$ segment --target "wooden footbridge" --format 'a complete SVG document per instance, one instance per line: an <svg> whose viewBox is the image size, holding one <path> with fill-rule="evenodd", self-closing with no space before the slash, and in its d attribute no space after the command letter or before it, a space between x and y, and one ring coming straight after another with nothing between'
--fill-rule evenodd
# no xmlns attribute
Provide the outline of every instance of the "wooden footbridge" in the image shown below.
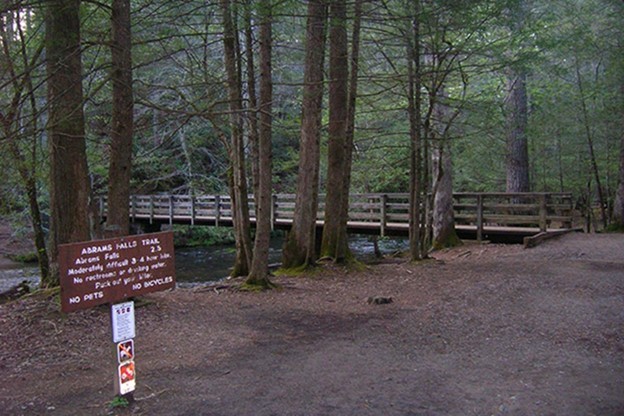
<svg viewBox="0 0 624 416"><path fill-rule="evenodd" d="M456 228L460 238L469 239L514 242L522 242L523 238L547 231L556 232L571 229L574 219L572 195L568 193L455 193L453 197ZM132 195L130 201L130 213L132 221L156 225L167 224L183 224L232 227L232 204L229 196L213 195ZM383 236L408 236L408 212L409 202L407 193L374 193L370 194L351 194L348 226L349 233L372 234ZM270 220L275 229L287 229L291 227L294 214L295 194L274 194ZM323 224L324 195L319 196L319 210L317 218L317 227L321 228ZM100 198L99 205L102 218L106 216L107 203L105 198ZM252 195L250 198L250 221L255 224L255 212Z"/></svg>

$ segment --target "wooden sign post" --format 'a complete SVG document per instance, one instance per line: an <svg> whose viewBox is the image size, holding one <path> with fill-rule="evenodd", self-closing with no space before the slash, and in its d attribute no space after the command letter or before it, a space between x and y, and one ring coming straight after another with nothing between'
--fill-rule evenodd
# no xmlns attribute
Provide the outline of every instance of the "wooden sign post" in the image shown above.
<svg viewBox="0 0 624 416"><path fill-rule="evenodd" d="M61 245L59 247L59 260L61 295L61 308L63 312L71 312L109 303L111 307L111 323L116 360L115 395L131 397L136 385L136 373L134 357L135 320L134 313L134 302L127 299L148 293L174 288L175 282L173 232L156 233Z"/></svg>

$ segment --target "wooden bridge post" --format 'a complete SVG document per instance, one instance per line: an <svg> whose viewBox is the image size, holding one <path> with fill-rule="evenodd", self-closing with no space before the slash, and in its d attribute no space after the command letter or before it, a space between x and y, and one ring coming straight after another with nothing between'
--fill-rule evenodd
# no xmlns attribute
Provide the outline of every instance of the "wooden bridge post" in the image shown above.
<svg viewBox="0 0 624 416"><path fill-rule="evenodd" d="M538 196L539 204L539 227L541 232L545 232L547 229L547 213L546 194L541 194Z"/></svg>
<svg viewBox="0 0 624 416"><path fill-rule="evenodd" d="M277 215L277 210L278 198L276 194L273 194L271 197L272 199L270 215L271 221L271 231L274 231Z"/></svg>
<svg viewBox="0 0 624 416"><path fill-rule="evenodd" d="M476 195L477 201L476 199L477 205L476 221L477 231L476 229L477 235L477 240L480 244L482 242L483 232L483 196L482 194L478 194Z"/></svg>
<svg viewBox="0 0 624 416"><path fill-rule="evenodd" d="M220 206L221 206L220 200L220 196L219 195L215 195L215 226L219 227L219 223L221 214Z"/></svg>
<svg viewBox="0 0 624 416"><path fill-rule="evenodd" d="M387 204L388 198L387 194L382 194L380 197L381 206L380 209L380 236L384 237L385 235L387 219Z"/></svg>
<svg viewBox="0 0 624 416"><path fill-rule="evenodd" d="M170 226L173 225L174 211L174 197L173 195L169 195L168 200L169 198L169 224Z"/></svg>
<svg viewBox="0 0 624 416"><path fill-rule="evenodd" d="M191 207L190 206L191 212L191 224L192 226L195 225L195 196L193 195L191 195L190 203Z"/></svg>
<svg viewBox="0 0 624 416"><path fill-rule="evenodd" d="M131 215L133 224L135 221L136 223L136 215L137 203L136 201L137 197L136 195L132 195L131 202Z"/></svg>
<svg viewBox="0 0 624 416"><path fill-rule="evenodd" d="M155 196L151 195L149 197L150 204L149 208L150 216L150 224L154 223L153 222L154 214L154 197Z"/></svg>

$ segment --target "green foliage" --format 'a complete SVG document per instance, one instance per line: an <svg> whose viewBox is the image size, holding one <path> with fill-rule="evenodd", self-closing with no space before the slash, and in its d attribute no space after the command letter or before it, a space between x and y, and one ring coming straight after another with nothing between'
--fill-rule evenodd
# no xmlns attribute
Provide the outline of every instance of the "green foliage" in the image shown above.
<svg viewBox="0 0 624 416"><path fill-rule="evenodd" d="M121 396L115 396L111 401L109 404L109 408L114 409L118 409L127 408L130 404L128 400L125 397Z"/></svg>
<svg viewBox="0 0 624 416"><path fill-rule="evenodd" d="M174 225L173 229L174 233L174 243L176 247L187 247L208 246L226 244L230 244L235 241L233 231L231 228L219 227L197 227L182 225Z"/></svg>
<svg viewBox="0 0 624 416"><path fill-rule="evenodd" d="M11 254L7 256L9 258L14 261L21 263L37 263L38 261L38 257L36 252L28 252L30 253Z"/></svg>
<svg viewBox="0 0 624 416"><path fill-rule="evenodd" d="M576 199L594 202L596 191L591 175L587 147L587 126L594 141L598 168L606 191L611 199L617 184L618 152L622 102L621 88L624 71L624 54L622 50L624 4L617 0L535 1L527 12L525 26L513 31L509 10L521 1L437 0L423 3L419 19L425 54L422 64L422 112L426 116L435 88L443 84L449 95L448 106L459 112L448 132L453 156L455 191L500 191L505 189L505 68L510 64L528 70L529 112L529 138L532 188L536 191L574 191ZM224 84L221 19L218 3L195 0L180 2L138 0L132 2L135 104L135 130L132 190L136 193L168 192L190 194L228 192L228 104ZM353 192L407 192L409 188L409 125L406 111L407 79L406 35L410 24L406 10L410 2L391 0L379 5L365 1L352 178ZM274 191L294 192L297 176L306 15L305 2L287 1L275 3L273 27L274 134L273 141ZM94 193L105 194L108 179L111 101L110 68L110 9L103 3L83 2L81 8L86 126L89 163ZM0 109L10 108L14 93L7 58L14 64L18 76L26 70L25 63L33 59L34 110L25 94L19 103L19 149L30 158L27 166L34 171L44 211L47 204L47 145L44 130L46 93L44 57L36 55L44 36L41 8L34 4L28 17L25 47L27 59L21 59L21 44L11 41L0 72ZM0 131L0 163L4 168L0 192L0 212L3 216L27 209L15 162L6 148L8 136ZM232 241L231 231L197 227L192 231L176 228L177 244L201 245ZM588 123L581 117L579 79L583 86L588 109ZM430 61L433 51L446 57L438 66ZM260 3L250 3L255 25ZM238 26L242 29L242 5L239 9ZM328 118L325 110L322 131L324 136ZM326 168L321 169L322 193Z"/></svg>
<svg viewBox="0 0 624 416"><path fill-rule="evenodd" d="M608 233L624 233L624 224L619 224L613 223L615 224L610 224L607 228L603 230L603 232Z"/></svg>

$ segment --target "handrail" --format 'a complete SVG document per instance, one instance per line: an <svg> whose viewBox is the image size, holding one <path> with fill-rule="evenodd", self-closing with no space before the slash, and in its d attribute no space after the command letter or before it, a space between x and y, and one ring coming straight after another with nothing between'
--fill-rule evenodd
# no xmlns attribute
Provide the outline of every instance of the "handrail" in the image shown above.
<svg viewBox="0 0 624 416"><path fill-rule="evenodd" d="M530 193L469 192L453 193L455 221L459 225L471 225L477 228L477 239L481 240L486 226L527 227L536 227L543 231L550 227L571 228L574 217L572 193ZM132 195L130 199L130 213L132 220L147 220L151 223L157 222L187 222L193 225L199 220L212 220L216 226L232 222L232 207L230 195L167 195ZM409 193L361 193L350 195L349 222L368 227L377 227L381 236L386 235L389 226L406 226L409 222ZM273 194L270 214L272 226L288 224L294 219L295 194ZM318 221L323 219L325 195L320 194L319 199ZM102 217L106 215L107 202L105 197L100 197L99 205ZM255 221L254 197L250 194L250 220Z"/></svg>

